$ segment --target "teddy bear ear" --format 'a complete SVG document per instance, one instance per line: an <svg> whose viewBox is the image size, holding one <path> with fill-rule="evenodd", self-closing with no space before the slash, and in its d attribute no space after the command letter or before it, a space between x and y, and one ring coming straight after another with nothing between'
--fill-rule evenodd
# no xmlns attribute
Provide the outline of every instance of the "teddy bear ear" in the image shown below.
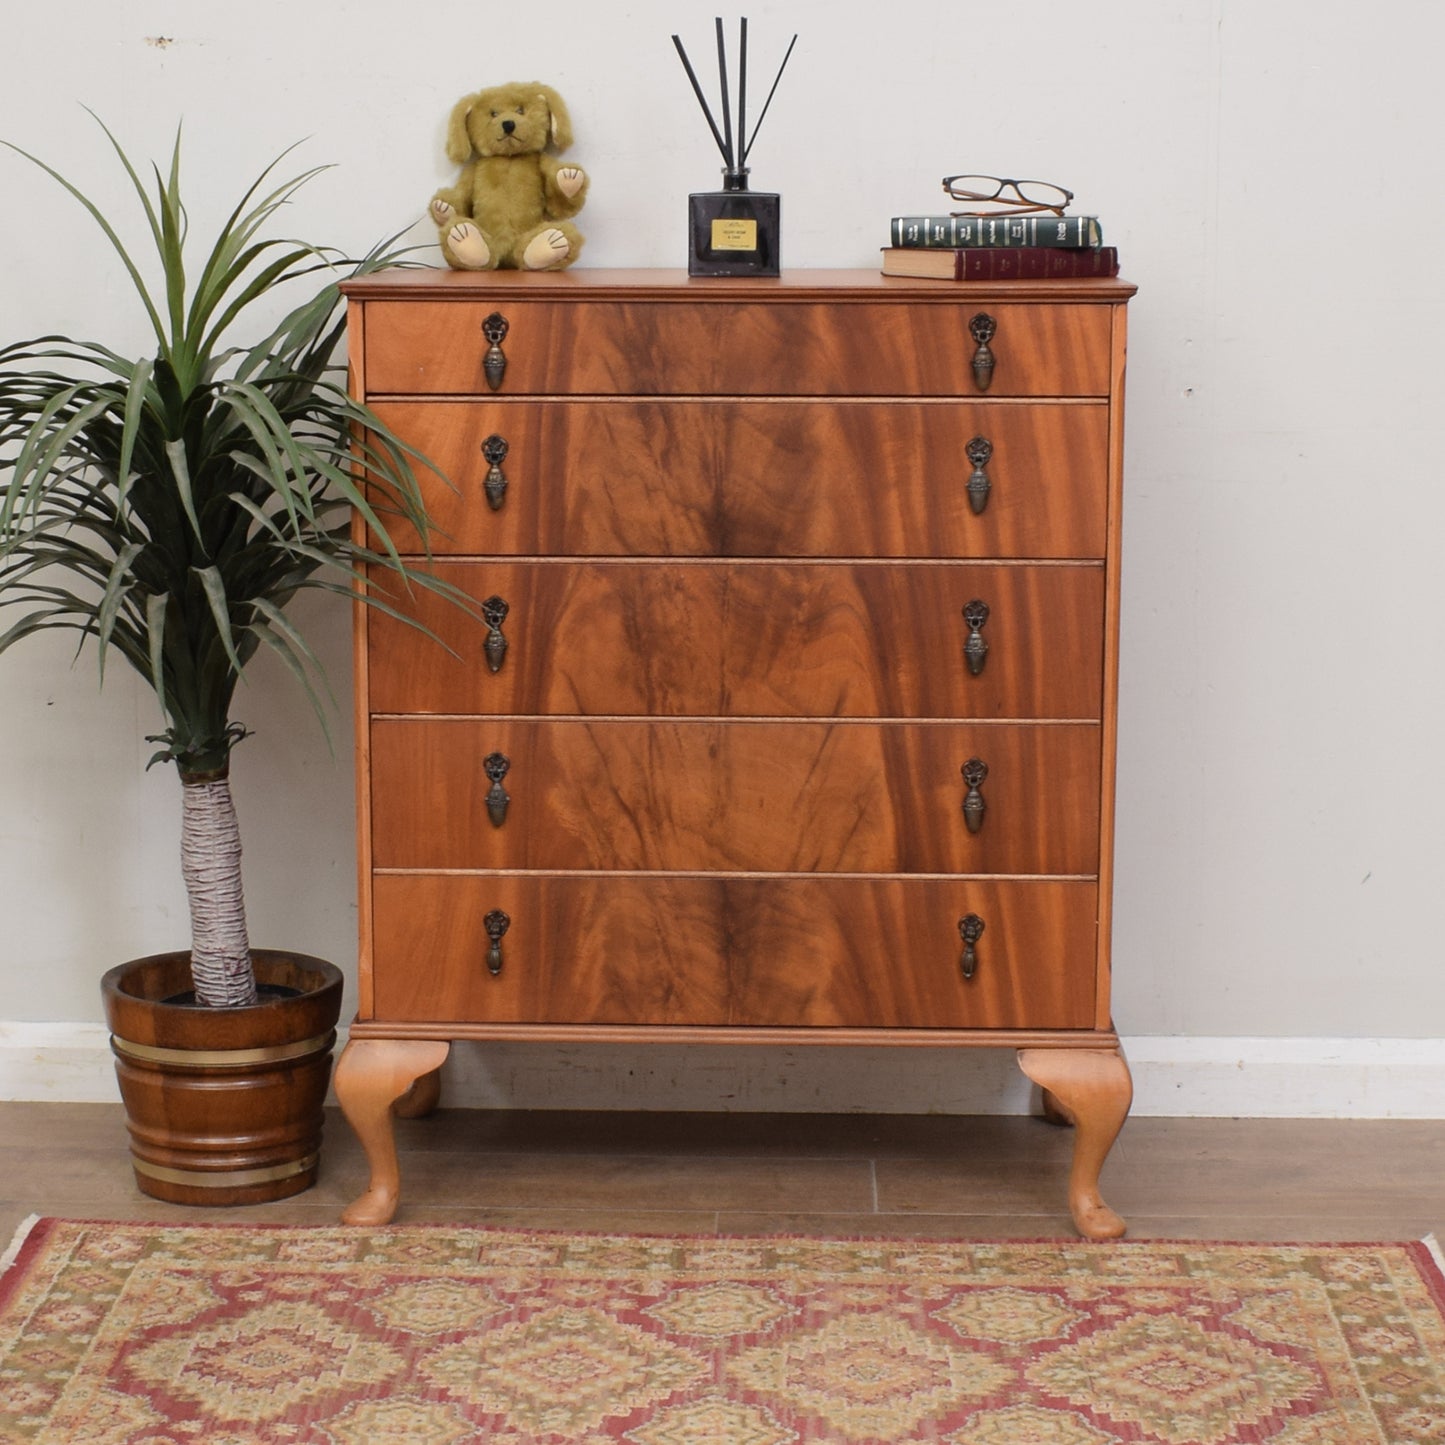
<svg viewBox="0 0 1445 1445"><path fill-rule="evenodd" d="M454 107L449 120L446 144L446 156L453 164L462 165L472 158L473 148L467 125L468 118L478 98L477 93L463 97Z"/></svg>
<svg viewBox="0 0 1445 1445"><path fill-rule="evenodd" d="M573 138L570 116L565 104L555 90L547 86L539 86L538 91L539 98L548 107L550 118L550 140L553 147L559 152L565 150L572 144Z"/></svg>

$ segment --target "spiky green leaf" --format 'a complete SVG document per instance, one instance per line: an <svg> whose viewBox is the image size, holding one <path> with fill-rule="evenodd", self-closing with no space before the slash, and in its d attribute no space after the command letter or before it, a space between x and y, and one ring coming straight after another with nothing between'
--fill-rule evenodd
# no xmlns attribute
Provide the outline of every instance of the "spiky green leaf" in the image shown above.
<svg viewBox="0 0 1445 1445"><path fill-rule="evenodd" d="M157 340L154 355L136 361L98 342L51 336L0 346L0 605L5 644L52 626L119 652L154 687L167 723L167 757L221 759L243 732L228 718L234 691L259 646L276 652L316 706L324 694L325 672L284 609L301 590L318 590L375 606L416 625L378 584L391 577L397 594L418 588L438 592L475 613L475 603L419 568L392 534L429 555L429 524L414 468L424 460L348 395L333 354L345 324L339 278L400 261L395 236L353 262L327 246L268 237L265 228L320 167L277 181L278 157L253 180L190 267L179 130L166 165L138 168L101 125L134 193L162 283L152 294L118 224L54 169L17 147L82 205L119 256ZM227 338L265 309L261 340L233 346ZM363 525L354 537L346 524L353 509Z"/></svg>

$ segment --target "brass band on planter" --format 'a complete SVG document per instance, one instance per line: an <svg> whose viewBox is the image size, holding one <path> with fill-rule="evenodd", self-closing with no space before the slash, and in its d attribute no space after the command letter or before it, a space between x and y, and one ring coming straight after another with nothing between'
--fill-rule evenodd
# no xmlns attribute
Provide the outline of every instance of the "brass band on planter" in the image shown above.
<svg viewBox="0 0 1445 1445"><path fill-rule="evenodd" d="M202 1188L237 1188L272 1182L297 1176L315 1167L319 1158L319 1152L313 1152L300 1160L264 1168L223 1171L177 1168L153 1164L132 1155L132 1163L136 1172L167 1183Z"/></svg>
<svg viewBox="0 0 1445 1445"><path fill-rule="evenodd" d="M247 1049L225 1050L203 1050L173 1049L137 1043L112 1035L110 1040L113 1051L120 1056L138 1061L211 1068L246 1067L256 1064L282 1062L329 1050L335 1041L335 1031L287 1044Z"/></svg>

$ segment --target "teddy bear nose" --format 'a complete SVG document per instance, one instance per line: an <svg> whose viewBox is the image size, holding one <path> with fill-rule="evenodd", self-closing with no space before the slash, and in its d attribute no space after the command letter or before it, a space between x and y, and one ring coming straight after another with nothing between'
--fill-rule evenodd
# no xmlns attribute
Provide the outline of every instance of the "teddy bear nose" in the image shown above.
<svg viewBox="0 0 1445 1445"><path fill-rule="evenodd" d="M501 129L505 134L510 135L516 130L516 123L510 119L502 121Z"/></svg>

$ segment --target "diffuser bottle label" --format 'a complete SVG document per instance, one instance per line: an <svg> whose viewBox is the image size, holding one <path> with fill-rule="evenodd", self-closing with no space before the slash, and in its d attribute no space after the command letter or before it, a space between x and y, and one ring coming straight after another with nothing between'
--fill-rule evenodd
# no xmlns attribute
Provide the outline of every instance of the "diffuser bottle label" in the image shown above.
<svg viewBox="0 0 1445 1445"><path fill-rule="evenodd" d="M734 251L757 251L757 220L749 218L722 218L713 220L711 224L711 246L713 250Z"/></svg>

